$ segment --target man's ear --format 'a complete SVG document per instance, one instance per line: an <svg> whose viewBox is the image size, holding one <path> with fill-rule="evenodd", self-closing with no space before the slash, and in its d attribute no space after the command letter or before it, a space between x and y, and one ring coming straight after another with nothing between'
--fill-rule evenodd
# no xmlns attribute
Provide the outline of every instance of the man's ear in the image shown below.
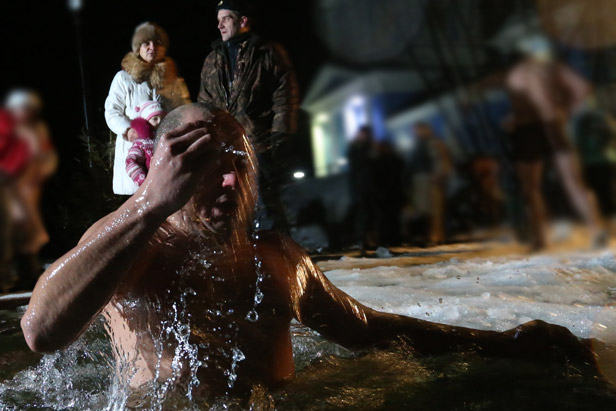
<svg viewBox="0 0 616 411"><path fill-rule="evenodd" d="M248 26L248 18L245 16L241 16L240 21L240 27L243 28L247 28Z"/></svg>

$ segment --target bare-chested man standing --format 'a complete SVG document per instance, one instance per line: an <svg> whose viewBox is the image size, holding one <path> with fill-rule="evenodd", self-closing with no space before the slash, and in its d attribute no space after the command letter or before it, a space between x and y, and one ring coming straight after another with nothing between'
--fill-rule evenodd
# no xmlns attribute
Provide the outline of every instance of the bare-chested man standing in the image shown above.
<svg viewBox="0 0 616 411"><path fill-rule="evenodd" d="M101 311L109 323L114 344L136 368L130 385L137 387L154 379L170 381L177 387L187 383L187 375L199 376L199 388L214 393L247 393L255 383L275 387L295 376L289 323L294 318L328 338L349 348L386 344L402 335L418 353L429 353L469 347L487 353L546 355L551 352L587 352L584 344L565 329L536 321L501 334L442 325L371 310L334 287L296 243L280 235L251 232L252 211L256 200L254 153L239 124L227 113L195 103L176 109L164 119L148 178L132 198L88 229L79 244L47 269L37 285L21 323L27 343L35 351L48 352L64 348L77 338Z"/></svg>
<svg viewBox="0 0 616 411"><path fill-rule="evenodd" d="M552 156L566 192L574 207L591 231L591 242L596 246L606 241L605 234L601 228L600 216L594 199L583 183L580 169L574 150L566 132L566 128L571 115L583 105L590 93L590 85L569 68L553 59L551 48L547 40L540 36L535 36L523 42L520 46L524 58L509 70L506 81L512 105L512 113L507 122L507 127L513 131L512 140L513 158L516 164L523 195L529 206L530 224L533 231L533 247L539 249L547 246L545 208L541 191L543 168L546 158Z"/></svg>

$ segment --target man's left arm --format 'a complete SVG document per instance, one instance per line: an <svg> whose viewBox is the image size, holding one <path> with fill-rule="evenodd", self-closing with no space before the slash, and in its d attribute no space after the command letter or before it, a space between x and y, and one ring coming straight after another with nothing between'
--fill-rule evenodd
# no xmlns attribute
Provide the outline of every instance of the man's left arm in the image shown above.
<svg viewBox="0 0 616 411"><path fill-rule="evenodd" d="M272 95L272 108L274 115L272 126L272 137L274 140L282 138L286 135L295 133L297 125L297 114L299 102L299 92L295 72L289 60L287 53L281 46L272 45L272 66L274 78L274 89Z"/></svg>
<svg viewBox="0 0 616 411"><path fill-rule="evenodd" d="M592 357L585 341L581 341L565 328L540 321L533 321L504 332L480 330L435 323L405 316L380 312L363 305L333 285L298 245L291 242L283 246L295 262L295 272L291 277L290 285L293 309L296 319L336 343L352 349L358 349L374 346L386 346L400 339L406 341L417 353L430 354L470 349L487 354L502 355L518 355L532 357L556 355Z"/></svg>
<svg viewBox="0 0 616 411"><path fill-rule="evenodd" d="M284 250L284 269L279 263L277 269L285 270L288 274L288 287L294 316L298 321L315 330L332 341L348 348L358 349L376 345L387 345L397 340L400 335L410 341L412 346L419 352L439 352L466 343L472 343L478 334L496 335L499 333L487 331L479 331L433 323L399 315L380 312L365 306L333 285L312 261L302 248L290 239L281 238L278 250Z"/></svg>
<svg viewBox="0 0 616 411"><path fill-rule="evenodd" d="M574 113L580 109L588 100L592 93L592 87L585 79L568 67L561 64L559 72L561 81L569 93L570 95L569 109L570 113Z"/></svg>

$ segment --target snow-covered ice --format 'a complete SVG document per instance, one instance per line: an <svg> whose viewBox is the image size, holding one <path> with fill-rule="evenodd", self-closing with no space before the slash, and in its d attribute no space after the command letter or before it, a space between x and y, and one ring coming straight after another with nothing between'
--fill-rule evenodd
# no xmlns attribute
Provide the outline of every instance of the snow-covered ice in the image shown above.
<svg viewBox="0 0 616 411"><path fill-rule="evenodd" d="M611 251L591 253L576 252L563 255L541 255L522 257L477 258L464 260L453 258L434 264L424 265L390 266L391 261L383 258L383 266L364 268L362 263L368 260L374 265L375 259L358 259L343 257L344 268L332 269L325 273L334 284L363 303L376 309L442 323L482 329L505 330L536 318L564 326L580 337L594 337L616 344L616 258Z"/></svg>

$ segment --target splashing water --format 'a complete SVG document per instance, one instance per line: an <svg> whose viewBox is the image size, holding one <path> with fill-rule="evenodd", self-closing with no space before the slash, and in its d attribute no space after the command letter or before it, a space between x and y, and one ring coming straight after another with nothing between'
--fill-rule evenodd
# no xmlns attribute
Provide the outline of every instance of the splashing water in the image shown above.
<svg viewBox="0 0 616 411"><path fill-rule="evenodd" d="M260 223L256 219L253 224L254 228L253 235L252 233L254 256L254 262L255 272L257 276L255 286L255 293L253 301L253 308L247 313L246 319L252 322L258 321L259 317L257 310L257 307L263 300L264 295L260 287L264 280L264 275L262 271L262 261L260 260L257 248L257 241L259 240L259 236L258 231L260 227Z"/></svg>
<svg viewBox="0 0 616 411"><path fill-rule="evenodd" d="M544 364L515 359L488 359L468 354L450 354L425 358L414 358L405 348L354 354L322 339L314 331L293 323L293 350L298 377L281 391L272 393L276 409L474 409L478 410L563 409L579 408L598 410L616 409L616 392L592 371L579 364ZM591 334L589 329L580 326L579 317L570 313L597 310L612 314L605 305L613 302L613 295L609 293L616 270L614 255L568 257L565 262L552 258L459 261L453 260L427 266L385 267L359 270L357 261L343 260L335 263L349 267L328 272L329 278L363 301L377 308L406 313L415 310L420 318L423 311L415 304L420 301L424 311L428 305L432 316L444 320L451 306L468 313L460 318L446 317L453 323L460 324L482 317L491 320L490 329L506 328L527 310L548 315L554 312L582 335ZM127 381L135 371L130 359L119 365L106 333L104 320L100 317L77 342L67 350L43 357L35 366L22 365L21 371L2 375L0 386L0 410L42 409L63 410L121 410L131 407L142 409L222 410L245 409L250 406L228 397L205 399L193 391L191 400L186 394L171 390L141 398L142 407L135 407ZM196 291L187 286L182 289L183 298L169 314L161 335L184 339L195 329L190 317L182 314L184 304L189 305ZM244 354L229 342L226 380L241 369ZM497 308L508 315L479 315L477 305L487 302L481 295L487 290L491 293L490 299L501 298ZM201 362L200 369L217 365L205 353L209 347L202 343L195 358ZM230 320L245 317L243 312L238 318L224 306L213 308L209 315ZM212 261L212 250L194 254L192 263L204 266L203 260ZM0 347L7 347L7 331L0 334ZM188 340L181 350L192 350L196 346ZM16 331L23 310L14 314ZM7 364L7 354L0 353L0 364ZM174 353L174 357L188 358L188 353ZM0 315L2 330L10 329ZM216 267L213 263L206 273L213 274ZM189 366L186 374L196 374L195 369ZM610 317L600 319L608 326ZM515 295L519 303L512 307ZM10 353L11 362L18 356Z"/></svg>
<svg viewBox="0 0 616 411"><path fill-rule="evenodd" d="M222 141L221 146L223 149L224 153L230 153L238 156L245 157L249 154L245 151L241 150L236 150L233 145L228 145Z"/></svg>

